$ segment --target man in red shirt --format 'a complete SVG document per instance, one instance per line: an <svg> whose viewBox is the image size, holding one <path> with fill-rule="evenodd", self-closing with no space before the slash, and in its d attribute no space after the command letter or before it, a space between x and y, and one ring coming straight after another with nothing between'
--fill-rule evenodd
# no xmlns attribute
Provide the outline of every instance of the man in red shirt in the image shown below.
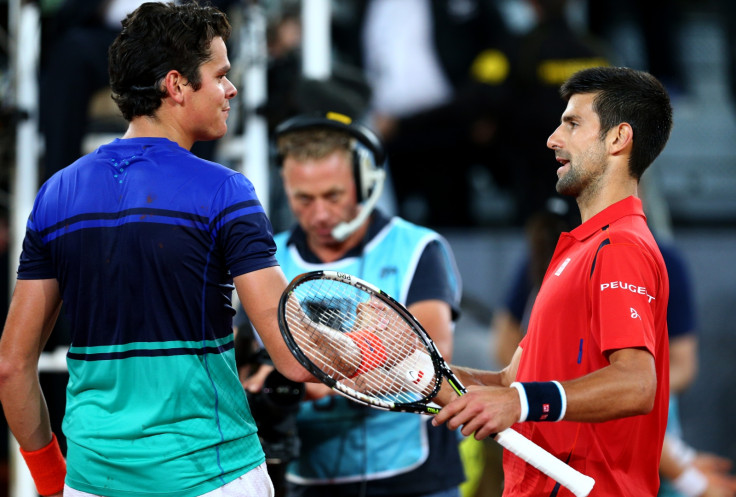
<svg viewBox="0 0 736 497"><path fill-rule="evenodd" d="M528 329L509 366L497 373L453 368L470 389L466 395L452 400L443 396L437 402L447 403L435 420L479 439L511 427L597 482L589 496L656 496L659 485L658 468L667 419L669 366L666 312L669 293L668 277L661 254L647 226L638 195L638 183L642 173L664 148L672 126L672 109L665 88L649 74L625 68L601 67L580 71L563 84L560 95L568 102L559 126L546 142L559 164L557 192L576 197L583 224L561 236L533 308ZM568 496L572 493L509 452L504 455L505 496Z"/></svg>

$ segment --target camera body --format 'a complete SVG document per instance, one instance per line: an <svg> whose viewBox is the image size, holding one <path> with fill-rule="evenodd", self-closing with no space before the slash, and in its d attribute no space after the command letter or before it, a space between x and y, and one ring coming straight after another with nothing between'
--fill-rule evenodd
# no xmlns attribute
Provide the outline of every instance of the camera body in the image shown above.
<svg viewBox="0 0 736 497"><path fill-rule="evenodd" d="M299 450L299 442L296 419L300 402L304 399L305 391L305 384L290 380L274 369L266 378L263 388L259 393L247 393L248 400L252 415L256 423L268 464L286 463L298 456Z"/></svg>

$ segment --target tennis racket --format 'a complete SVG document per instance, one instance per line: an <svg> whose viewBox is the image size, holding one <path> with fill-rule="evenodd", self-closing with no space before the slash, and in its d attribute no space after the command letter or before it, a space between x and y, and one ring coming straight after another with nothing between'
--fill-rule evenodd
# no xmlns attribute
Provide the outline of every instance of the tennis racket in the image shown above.
<svg viewBox="0 0 736 497"><path fill-rule="evenodd" d="M439 392L443 377L459 396L467 391L450 369L427 333L406 308L380 289L352 275L333 271L313 271L296 276L284 291L280 300L278 316L281 333L295 358L318 379L340 394L359 403L383 410L435 414L441 409L431 401ZM580 473L514 430L507 428L493 437L500 445L566 487L578 497L586 497L595 483L593 479Z"/></svg>

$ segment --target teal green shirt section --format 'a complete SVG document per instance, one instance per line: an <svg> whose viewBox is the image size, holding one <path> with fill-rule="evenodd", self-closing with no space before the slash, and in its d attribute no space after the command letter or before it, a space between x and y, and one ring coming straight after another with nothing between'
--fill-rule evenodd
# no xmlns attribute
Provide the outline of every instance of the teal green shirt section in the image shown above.
<svg viewBox="0 0 736 497"><path fill-rule="evenodd" d="M67 389L67 408L63 426L69 445L67 483L73 488L90 493L112 497L147 496L176 497L194 497L215 489L236 478L265 461L243 390L238 380L233 349L224 350L234 339L230 337L208 342L142 342L115 346L71 347L69 356L84 355L86 360L67 359L70 377ZM117 355L116 360L105 359L110 355ZM161 482L167 482L168 486L162 489Z"/></svg>

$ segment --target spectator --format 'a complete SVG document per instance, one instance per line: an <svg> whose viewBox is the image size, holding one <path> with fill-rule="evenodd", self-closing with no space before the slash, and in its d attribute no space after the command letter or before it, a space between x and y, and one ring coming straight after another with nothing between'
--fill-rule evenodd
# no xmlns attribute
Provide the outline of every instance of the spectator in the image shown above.
<svg viewBox="0 0 736 497"><path fill-rule="evenodd" d="M640 53L643 57L643 68L663 82L673 99L687 92L683 71L678 54L677 31L680 24L681 8L679 1L653 0L644 2L635 0L606 1L598 0L587 1L588 27L591 33L599 38L614 44L614 30L628 22L641 37ZM628 65L632 65L633 61L623 61Z"/></svg>
<svg viewBox="0 0 736 497"><path fill-rule="evenodd" d="M732 465L730 460L710 453L697 451L683 442L680 422L678 397L693 383L697 373L697 362L698 342L695 309L692 294L692 283L684 258L674 243L659 241L659 246L667 268L670 281L670 296L667 314L668 330L670 342L670 399L667 432L663 448L660 472L663 478L658 497L706 497L713 496L734 497L736 493L736 477L728 475Z"/></svg>
<svg viewBox="0 0 736 497"><path fill-rule="evenodd" d="M526 223L526 255L517 268L503 308L495 309L490 331L495 335L495 359L501 368L510 364L514 353L526 332L532 307L557 244L560 235L576 225L570 219L551 210L544 210L532 215Z"/></svg>
<svg viewBox="0 0 736 497"><path fill-rule="evenodd" d="M439 226L471 225L475 223L468 196L468 171L472 165L483 164L492 174L499 168L497 130L502 106L508 93L509 62L508 51L513 43L503 18L492 2L472 0L466 2L413 0L398 2L383 0L353 2L354 9L349 15L341 11L334 24L338 56L363 69L373 91L368 117L385 142L391 175L400 213L409 220Z"/></svg>
<svg viewBox="0 0 736 497"><path fill-rule="evenodd" d="M504 142L514 155L504 163L516 203L517 223L523 226L530 216L546 208L551 201L557 204L566 203L558 208L573 212L577 210L574 199L559 195L555 190L556 175L549 166L551 159L547 150L539 146L549 135L549 130L557 126L565 104L559 99L558 91L561 84L575 72L584 68L610 65L611 58L606 47L597 39L572 27L566 17L567 0L526 0L535 13L536 25L522 36L512 58L513 110L501 131Z"/></svg>

